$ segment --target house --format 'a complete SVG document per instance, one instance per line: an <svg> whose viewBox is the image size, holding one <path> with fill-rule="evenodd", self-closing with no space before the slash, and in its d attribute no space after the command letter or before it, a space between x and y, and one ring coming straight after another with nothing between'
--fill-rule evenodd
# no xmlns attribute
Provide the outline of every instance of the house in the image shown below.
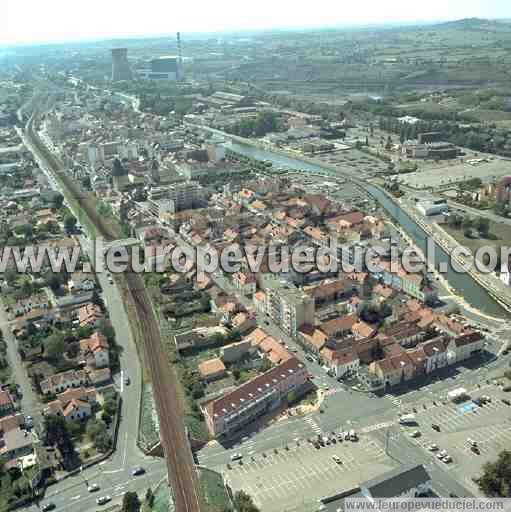
<svg viewBox="0 0 511 512"><path fill-rule="evenodd" d="M88 366L99 368L103 368L108 367L110 363L109 358L109 345L106 337L97 331L92 334L90 338L80 340L80 348L81 354L87 363Z"/></svg>
<svg viewBox="0 0 511 512"><path fill-rule="evenodd" d="M403 353L372 362L369 366L369 372L375 376L387 387L395 386L405 381L409 381L415 377L415 368L412 360L408 354L404 352Z"/></svg>
<svg viewBox="0 0 511 512"><path fill-rule="evenodd" d="M88 373L89 380L92 385L96 386L100 386L105 384L111 381L112 377L110 368L103 368L99 369L90 370Z"/></svg>
<svg viewBox="0 0 511 512"><path fill-rule="evenodd" d="M201 362L198 366L199 373L203 382L209 382L223 378L226 374L226 368L221 358L214 358Z"/></svg>
<svg viewBox="0 0 511 512"><path fill-rule="evenodd" d="M20 428L16 428L5 431L4 430L0 431L0 456L4 461L12 461L21 457L26 456L31 454L33 450L33 437L31 433Z"/></svg>
<svg viewBox="0 0 511 512"><path fill-rule="evenodd" d="M233 317L231 321L232 327L242 334L242 335L251 331L257 327L257 321L255 313L241 312Z"/></svg>
<svg viewBox="0 0 511 512"><path fill-rule="evenodd" d="M352 348L340 349L333 349L326 347L320 351L321 358L324 363L336 378L341 378L347 375L352 375L357 373L360 365L360 361L357 354Z"/></svg>
<svg viewBox="0 0 511 512"><path fill-rule="evenodd" d="M304 385L307 381L308 372L304 364L297 359L293 357L281 364L254 378L219 398L209 402L202 407L208 429L212 436L218 437L222 436L227 437L239 431L253 421L274 410L283 403L296 399L298 394L304 389Z"/></svg>
<svg viewBox="0 0 511 512"><path fill-rule="evenodd" d="M13 311L15 316L19 316L24 315L30 312L35 309L41 310L42 309L48 309L50 306L49 302L45 294L40 294L38 295L33 295L25 299L19 299L13 307Z"/></svg>
<svg viewBox="0 0 511 512"><path fill-rule="evenodd" d="M256 291L256 279L253 273L247 272L240 272L233 273L232 280L234 287L238 290L244 295L248 296L252 296Z"/></svg>
<svg viewBox="0 0 511 512"><path fill-rule="evenodd" d="M322 323L318 328L329 338L336 338L351 334L353 326L358 323L358 318L354 315L346 315L339 317L335 318Z"/></svg>
<svg viewBox="0 0 511 512"><path fill-rule="evenodd" d="M251 339L244 339L244 340L234 343L225 346L220 349L221 359L226 363L232 363L241 359L246 356L249 352L251 345Z"/></svg>
<svg viewBox="0 0 511 512"><path fill-rule="evenodd" d="M427 358L426 365L426 373L428 374L441 368L445 367L448 363L445 339L442 335L438 337L420 344Z"/></svg>
<svg viewBox="0 0 511 512"><path fill-rule="evenodd" d="M88 379L87 374L84 370L71 370L55 374L44 380L40 384L42 395L49 395L61 393L71 388L77 388L86 384Z"/></svg>
<svg viewBox="0 0 511 512"><path fill-rule="evenodd" d="M69 290L73 293L79 293L85 291L94 291L96 284L92 274L86 274L82 272L74 272L70 277L68 281L68 286Z"/></svg>
<svg viewBox="0 0 511 512"><path fill-rule="evenodd" d="M95 328L98 327L103 318L103 313L100 307L94 304L90 303L79 308L78 312L78 316L79 322L80 327L91 327Z"/></svg>
<svg viewBox="0 0 511 512"><path fill-rule="evenodd" d="M52 414L64 417L68 421L77 421L85 419L92 415L92 408L97 402L96 390L92 388L88 389L81 387L77 389L69 389L58 395L56 400L49 402L44 410L44 414Z"/></svg>
<svg viewBox="0 0 511 512"><path fill-rule="evenodd" d="M298 338L305 347L307 351L310 351L318 355L325 345L328 340L328 336L323 332L319 329L309 324L304 324L300 329Z"/></svg>
<svg viewBox="0 0 511 512"><path fill-rule="evenodd" d="M361 320L352 325L351 330L352 334L358 339L372 338L376 334L377 330L376 328L372 326Z"/></svg>
<svg viewBox="0 0 511 512"><path fill-rule="evenodd" d="M15 409L14 402L10 393L6 390L0 390L0 417L1 417L13 414Z"/></svg>
<svg viewBox="0 0 511 512"><path fill-rule="evenodd" d="M462 334L449 340L447 347L447 357L449 361L449 364L466 360L481 351L484 345L484 338L480 332L476 331Z"/></svg>

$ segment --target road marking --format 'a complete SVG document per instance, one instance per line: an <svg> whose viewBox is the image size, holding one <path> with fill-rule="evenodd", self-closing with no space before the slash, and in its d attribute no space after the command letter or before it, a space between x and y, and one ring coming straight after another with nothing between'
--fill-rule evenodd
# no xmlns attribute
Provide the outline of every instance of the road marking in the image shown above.
<svg viewBox="0 0 511 512"><path fill-rule="evenodd" d="M70 500L73 501L80 499L81 495L76 495L78 496L71 497Z"/></svg>
<svg viewBox="0 0 511 512"><path fill-rule="evenodd" d="M120 392L122 395L124 388L124 372L125 371L121 370L121 374L120 375L121 379Z"/></svg>

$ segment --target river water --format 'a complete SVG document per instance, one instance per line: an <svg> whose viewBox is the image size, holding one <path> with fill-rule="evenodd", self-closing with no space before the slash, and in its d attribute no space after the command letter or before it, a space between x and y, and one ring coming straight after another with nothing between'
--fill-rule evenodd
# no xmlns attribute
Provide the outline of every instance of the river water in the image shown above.
<svg viewBox="0 0 511 512"><path fill-rule="evenodd" d="M509 314L496 302L491 297L469 274L455 272L449 263L451 258L441 247L435 244L435 267L441 262L448 262L448 271L444 276L455 291L464 298L467 303L489 315L501 318ZM421 227L417 225L413 219L376 187L368 184L365 188L383 207L387 212L403 229L422 251L426 254L427 240L427 235ZM237 143L231 142L226 144L226 147L234 151L256 159L270 161L277 167L325 173L330 171L318 165L308 163L268 151Z"/></svg>

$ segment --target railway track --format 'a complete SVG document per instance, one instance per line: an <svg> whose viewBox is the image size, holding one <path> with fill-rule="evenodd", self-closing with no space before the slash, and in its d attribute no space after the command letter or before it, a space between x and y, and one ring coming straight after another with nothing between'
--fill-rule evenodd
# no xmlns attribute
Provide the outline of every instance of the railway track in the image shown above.
<svg viewBox="0 0 511 512"><path fill-rule="evenodd" d="M126 283L127 298L134 306L145 360L152 380L155 400L160 426L160 436L167 464L168 478L173 491L175 510L179 512L200 512L201 504L198 479L183 421L184 415L184 407L178 392L179 385L176 373L170 365L162 343L159 324L141 276L132 272L128 272L123 275ZM53 154L47 149L33 130L34 115L26 125L26 134L47 166L60 180L100 235L107 241L111 241L122 238L110 225L106 225L101 217L88 201L77 185L64 173L63 166Z"/></svg>

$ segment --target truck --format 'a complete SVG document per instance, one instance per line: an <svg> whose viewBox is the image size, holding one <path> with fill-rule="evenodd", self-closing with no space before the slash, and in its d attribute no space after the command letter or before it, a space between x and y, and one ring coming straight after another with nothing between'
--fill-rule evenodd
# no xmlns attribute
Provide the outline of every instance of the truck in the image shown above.
<svg viewBox="0 0 511 512"><path fill-rule="evenodd" d="M404 414L399 417L399 424L404 425L416 425L417 423L416 418L414 414Z"/></svg>
<svg viewBox="0 0 511 512"><path fill-rule="evenodd" d="M469 399L470 397L467 392L465 388L460 387L452 390L447 393L447 397L453 402L459 403Z"/></svg>

